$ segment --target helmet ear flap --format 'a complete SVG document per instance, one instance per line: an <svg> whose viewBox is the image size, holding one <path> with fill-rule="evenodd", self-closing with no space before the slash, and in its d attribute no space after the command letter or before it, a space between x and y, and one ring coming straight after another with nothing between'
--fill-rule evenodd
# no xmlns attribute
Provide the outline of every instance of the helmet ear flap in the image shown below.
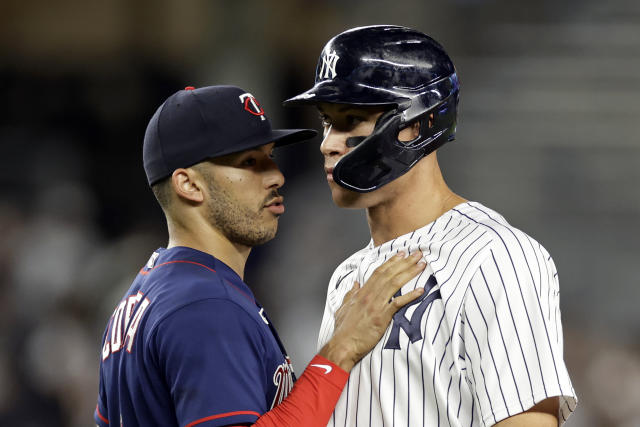
<svg viewBox="0 0 640 427"><path fill-rule="evenodd" d="M397 115L398 111L397 107L387 111L378 117L375 124L374 129L378 128L388 121L390 117ZM356 136L347 138L346 143L347 147L352 148L357 146L365 140L368 136Z"/></svg>
<svg viewBox="0 0 640 427"><path fill-rule="evenodd" d="M376 121L376 127L381 126L386 122L389 118L398 114L398 110L397 108L393 108L383 113Z"/></svg>
<svg viewBox="0 0 640 427"><path fill-rule="evenodd" d="M401 126L400 131L405 130L403 129L411 128L417 125L418 129L416 134L414 138L409 140L401 140L398 138L397 142L401 145L406 148L411 148L418 144L424 138L424 134L425 124L428 129L428 121L424 119L424 116L423 116L403 126Z"/></svg>
<svg viewBox="0 0 640 427"><path fill-rule="evenodd" d="M419 149L428 146L424 154L425 156L441 146L446 142L451 141L455 139L456 122L458 94L455 92L446 98L440 103L413 121L414 124L417 121L420 125L418 136L411 141L401 142L405 148L414 149Z"/></svg>

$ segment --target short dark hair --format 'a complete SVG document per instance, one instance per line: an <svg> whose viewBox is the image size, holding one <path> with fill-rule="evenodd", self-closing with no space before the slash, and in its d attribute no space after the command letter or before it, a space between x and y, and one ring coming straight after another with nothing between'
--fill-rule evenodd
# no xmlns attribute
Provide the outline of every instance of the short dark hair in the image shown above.
<svg viewBox="0 0 640 427"><path fill-rule="evenodd" d="M172 200L171 191L172 193L171 184L172 177L170 176L159 181L151 186L151 189L160 206L165 213L168 213ZM203 165L207 160L202 161L189 167L194 169L203 176L209 185L213 180L213 178L208 170Z"/></svg>
<svg viewBox="0 0 640 427"><path fill-rule="evenodd" d="M171 201L171 177L167 177L150 186L153 193L161 208L166 212L169 208Z"/></svg>

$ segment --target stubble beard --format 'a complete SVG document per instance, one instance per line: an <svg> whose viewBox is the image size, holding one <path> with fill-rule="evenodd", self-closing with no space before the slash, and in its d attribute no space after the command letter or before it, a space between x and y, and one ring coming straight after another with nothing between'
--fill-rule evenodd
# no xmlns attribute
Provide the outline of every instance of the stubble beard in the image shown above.
<svg viewBox="0 0 640 427"><path fill-rule="evenodd" d="M269 241L275 237L277 230L277 219L273 222L265 222L262 216L263 211L262 207L264 205L256 206L256 211L250 208L242 205L230 195L228 191L219 187L210 180L208 183L210 197L207 203L209 215L208 219L211 224L222 232L228 240L234 243L251 247L263 244Z"/></svg>

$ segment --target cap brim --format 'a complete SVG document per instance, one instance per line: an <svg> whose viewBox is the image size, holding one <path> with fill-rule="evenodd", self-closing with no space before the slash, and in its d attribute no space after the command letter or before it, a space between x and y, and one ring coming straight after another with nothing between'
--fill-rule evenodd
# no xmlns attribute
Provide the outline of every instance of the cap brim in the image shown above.
<svg viewBox="0 0 640 427"><path fill-rule="evenodd" d="M315 137L319 133L315 130L311 129L273 129L268 133L257 136L252 136L235 144L220 152L213 153L208 157L213 158L244 151L262 146L274 142L276 147L279 147L299 142L306 141Z"/></svg>
<svg viewBox="0 0 640 427"><path fill-rule="evenodd" d="M394 91L381 88L377 88L360 84L355 84L341 80L326 80L316 84L310 89L302 93L283 102L284 106L314 105L322 102L331 103L340 103L358 105L388 105L397 104L399 99L398 93Z"/></svg>
<svg viewBox="0 0 640 427"><path fill-rule="evenodd" d="M273 137L272 141L275 142L275 146L279 147L299 142L303 142L311 139L318 135L318 131L311 129L275 129L271 132Z"/></svg>

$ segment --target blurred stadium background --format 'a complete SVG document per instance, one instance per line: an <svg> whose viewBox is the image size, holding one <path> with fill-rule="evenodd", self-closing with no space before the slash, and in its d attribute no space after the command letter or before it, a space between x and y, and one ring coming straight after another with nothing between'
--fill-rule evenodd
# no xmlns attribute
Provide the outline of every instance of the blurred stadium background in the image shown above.
<svg viewBox="0 0 640 427"><path fill-rule="evenodd" d="M386 23L414 26L442 42L456 63L462 86L457 142L445 146L439 154L447 180L458 193L500 211L512 223L543 243L554 257L560 274L566 360L581 402L567 426L640 426L640 244L640 3L634 0L512 1L504 0L396 1L283 0L274 2L192 0L86 1L1 0L0 17L0 426L91 426L102 331L117 301L154 248L167 244L162 214L146 185L141 162L142 137L149 117L167 96L186 85L237 84L256 95L276 126L320 127L313 110L283 110L279 102L311 85L317 56L328 37L353 26ZM316 142L280 150L278 160L288 180L283 190L287 205L277 239L252 253L246 278L278 327L299 373L313 355L330 273L342 259L369 241L363 212L338 210L331 203Z"/></svg>

